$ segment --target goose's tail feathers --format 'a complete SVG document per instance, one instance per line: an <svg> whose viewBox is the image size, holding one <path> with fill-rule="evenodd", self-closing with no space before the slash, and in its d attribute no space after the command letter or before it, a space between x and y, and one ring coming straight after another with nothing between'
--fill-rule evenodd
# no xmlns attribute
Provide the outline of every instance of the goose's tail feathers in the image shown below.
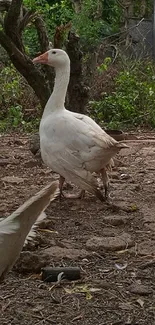
<svg viewBox="0 0 155 325"><path fill-rule="evenodd" d="M121 149L125 148L124 149L130 148L130 146L129 146L122 141L120 141L116 143L116 147Z"/></svg>
<svg viewBox="0 0 155 325"><path fill-rule="evenodd" d="M75 171L74 172L70 171L70 175L72 179L73 183L74 182L76 178L76 184L81 188L88 191L89 192L97 196L100 201L105 201L105 199L101 192L100 191L97 187L98 186L97 181L95 178L89 171L83 170L81 176L79 172Z"/></svg>

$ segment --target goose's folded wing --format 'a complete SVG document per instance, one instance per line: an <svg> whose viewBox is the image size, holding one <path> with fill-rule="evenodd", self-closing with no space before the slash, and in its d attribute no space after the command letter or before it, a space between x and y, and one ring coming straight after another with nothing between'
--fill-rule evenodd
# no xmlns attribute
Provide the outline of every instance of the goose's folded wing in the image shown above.
<svg viewBox="0 0 155 325"><path fill-rule="evenodd" d="M121 149L122 148L128 148L128 146L122 142L123 141L118 142L106 133L94 120L89 117L89 116L77 113L71 113L74 115L75 119L80 120L86 125L90 127L95 133L95 137L97 142L100 146L105 148L105 144L108 147L113 147Z"/></svg>
<svg viewBox="0 0 155 325"><path fill-rule="evenodd" d="M95 132L96 130L96 132L104 134L106 136L107 134L93 119L86 115L72 112L73 116L74 114L75 119L83 121L84 123L92 127Z"/></svg>
<svg viewBox="0 0 155 325"><path fill-rule="evenodd" d="M43 158L45 163L59 173L60 173L59 169L60 159L62 159L62 161L70 164L70 168L79 170L84 169L91 171L101 170L99 168L106 164L119 150L116 145L118 143L110 137L99 127L100 132L97 133L92 126L81 119L77 119L76 115L68 114L57 119L53 129L51 127L51 122L49 118L49 124L46 123L46 129L44 129L43 136L41 134L41 145L43 140L42 152Z"/></svg>
<svg viewBox="0 0 155 325"><path fill-rule="evenodd" d="M93 193L97 190L97 185L95 177L91 173L94 171L98 172L99 171L108 164L111 158L121 149L117 147L118 143L106 133L98 126L98 133L94 126L95 122L92 122L88 117L89 123L87 123L87 119L82 116L68 111L64 111L64 113L59 114L46 118L46 120L42 121L42 125L40 129L41 151L42 157L46 165L50 166L53 170L63 176L67 181L71 181L83 189Z"/></svg>

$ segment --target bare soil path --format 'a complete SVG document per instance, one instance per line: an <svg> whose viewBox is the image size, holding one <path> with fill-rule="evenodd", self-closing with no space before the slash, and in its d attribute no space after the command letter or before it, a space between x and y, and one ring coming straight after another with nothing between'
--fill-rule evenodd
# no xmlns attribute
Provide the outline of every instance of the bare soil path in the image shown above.
<svg viewBox="0 0 155 325"><path fill-rule="evenodd" d="M9 274L4 283L0 285L0 325L47 325L51 324L62 325L78 324L83 325L155 325L155 134L147 133L139 136L140 142L130 141L130 149L125 149L117 158L116 166L111 175L111 205L99 202L96 198L87 194L84 200L55 200L47 210L48 219L42 226L46 231L39 230L35 242L30 245L22 253L14 268ZM33 157L29 150L29 144L28 137L20 134L0 136L0 216L7 216L32 195L57 176ZM46 265L59 266L81 266L82 279L76 282L64 282L52 288L53 283L45 283L34 275L40 273L40 268Z"/></svg>

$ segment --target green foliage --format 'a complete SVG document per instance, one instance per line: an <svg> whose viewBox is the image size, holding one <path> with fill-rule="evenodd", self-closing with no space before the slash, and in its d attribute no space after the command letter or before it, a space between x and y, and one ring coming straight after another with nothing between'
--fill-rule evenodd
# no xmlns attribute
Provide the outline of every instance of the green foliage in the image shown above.
<svg viewBox="0 0 155 325"><path fill-rule="evenodd" d="M18 128L23 122L24 124L22 109L23 108L19 105L15 105L17 106L12 106L8 109L7 114L5 118L1 119L0 124L0 130L1 132L6 131L11 129L12 130Z"/></svg>
<svg viewBox="0 0 155 325"><path fill-rule="evenodd" d="M12 64L1 69L0 76L0 90L1 88L0 97L0 132L8 131L13 130L19 128L24 131L29 132L38 128L39 124L39 119L33 119L29 120L24 117L24 111L21 102L22 95L24 97L22 84L23 80L21 76L17 72Z"/></svg>
<svg viewBox="0 0 155 325"><path fill-rule="evenodd" d="M81 41L82 45L87 49L93 47L97 45L101 39L108 35L108 36L118 31L119 32L120 20L122 13L122 9L118 2L114 0L101 0L101 8L99 8L99 1L89 0L83 0L82 3L81 10L78 14L75 13L73 4L71 0L47 0L24 0L24 3L27 8L32 9L41 14L44 19L48 32L50 41L51 39L52 41L56 26L60 26L61 24L65 24L72 20L73 25L73 29L79 34ZM30 24L24 31L24 42L26 46L27 52L32 55L39 51L37 39L37 34L34 27Z"/></svg>
<svg viewBox="0 0 155 325"><path fill-rule="evenodd" d="M52 1L41 0L35 1L37 0L24 0L24 3L26 7L32 10L33 10L42 16L45 22L45 23L48 33L50 41L52 42L55 31L56 26L60 26L61 24L65 24L72 19L74 11L73 12L72 4L70 0L64 0L58 1L50 0ZM38 40L37 32L33 24L29 24L25 30L24 31L24 42L26 49L27 54L28 54L33 57L36 53L40 51Z"/></svg>
<svg viewBox="0 0 155 325"><path fill-rule="evenodd" d="M37 131L39 127L40 120L39 118L33 119L30 121L26 121L24 118L24 116L22 106L18 105L16 106L11 106L8 111L6 118L1 119L0 122L0 132L9 132L15 130L31 133Z"/></svg>
<svg viewBox="0 0 155 325"><path fill-rule="evenodd" d="M120 6L119 1L113 0L102 0L103 5L102 18L102 19L106 21L111 25L112 31L113 33L117 31L120 26L120 22L123 14L122 7Z"/></svg>
<svg viewBox="0 0 155 325"><path fill-rule="evenodd" d="M12 64L9 66L7 66L2 69L0 73L0 90L1 88L0 97L0 105L2 108L0 111L0 119L4 113L4 109L5 111L9 106L18 105L19 93L20 95L21 90L19 84L20 86L20 81L21 77L20 76L16 71L16 70Z"/></svg>
<svg viewBox="0 0 155 325"><path fill-rule="evenodd" d="M102 6L99 10L98 5L98 1L90 0L83 0L81 10L79 14L74 14L73 19L73 26L79 34L81 39L82 44L87 48L93 47L99 44L100 40L107 36L111 35L115 32L119 30L120 19L122 12L121 8L117 2L113 0L105 1L107 0L102 0L101 3Z"/></svg>
<svg viewBox="0 0 155 325"><path fill-rule="evenodd" d="M98 121L111 128L144 126L147 127L155 127L155 67L152 62L145 63L143 62L139 62L132 66L125 70L119 73L115 81L115 91L110 95L105 94L107 93L102 94L103 96L101 100L97 102L91 102L91 115Z"/></svg>
<svg viewBox="0 0 155 325"><path fill-rule="evenodd" d="M8 113L8 117L7 117L9 122L12 126L14 128L18 127L21 124L19 123L24 123L22 109L23 108L19 105L15 106L11 106L9 109Z"/></svg>
<svg viewBox="0 0 155 325"><path fill-rule="evenodd" d="M23 38L25 46L25 50L26 54L33 58L37 52L38 53L40 51L40 47L38 41L38 37L37 32L34 26L33 25L26 27L23 33Z"/></svg>
<svg viewBox="0 0 155 325"><path fill-rule="evenodd" d="M153 0L146 0L146 3L143 4L146 5L145 16L145 18L150 18L152 17L153 9ZM140 17L142 7L141 9L141 6L140 1L138 0L134 0L134 16L136 17Z"/></svg>
<svg viewBox="0 0 155 325"><path fill-rule="evenodd" d="M37 119L29 121L24 120L24 116L22 106L18 105L16 106L11 106L9 110L8 109L8 114L6 118L1 120L0 123L0 132L10 131L17 130L17 129L21 131L28 132L35 132L39 127L40 119Z"/></svg>
<svg viewBox="0 0 155 325"><path fill-rule="evenodd" d="M107 71L110 64L111 64L112 60L110 57L106 57L104 60L104 61L101 65L97 67L98 72L99 72L101 75L103 71Z"/></svg>

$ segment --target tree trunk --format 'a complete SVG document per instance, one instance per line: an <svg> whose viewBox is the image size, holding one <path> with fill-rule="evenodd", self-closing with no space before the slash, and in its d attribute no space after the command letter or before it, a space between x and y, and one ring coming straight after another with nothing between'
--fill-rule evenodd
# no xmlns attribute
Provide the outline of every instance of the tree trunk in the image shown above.
<svg viewBox="0 0 155 325"><path fill-rule="evenodd" d="M71 32L69 34L68 41L66 45L66 49L71 61L71 71L70 80L68 88L68 92L66 102L66 107L70 110L75 112L84 113L85 111L85 107L88 101L89 95L89 88L85 85L83 80L82 65L82 52L80 51L79 38L78 36Z"/></svg>
<svg viewBox="0 0 155 325"><path fill-rule="evenodd" d="M0 43L7 52L9 56L11 61L19 72L24 76L28 83L33 89L41 104L43 109L50 95L53 83L53 74L51 71L50 67L45 67L46 76L33 64L31 59L25 54L24 46L22 40L22 34L23 30L29 22L33 19L35 25L38 33L41 49L44 51L48 50L49 43L45 25L41 17L37 16L32 10L28 11L23 7L23 0L14 0L10 1L6 0L0 8L1 11L6 10L8 11L5 16L4 21L4 26L3 30L0 30Z"/></svg>
<svg viewBox="0 0 155 325"><path fill-rule="evenodd" d="M49 48L49 41L44 22L33 10L27 10L23 6L23 0L4 0L0 9L8 12L5 16L3 27L0 31L0 43L7 52L11 61L19 72L23 75L36 94L41 104L42 108L44 108L53 88L53 79L54 81L53 70L48 66L44 66L45 75L33 64L31 59L26 54L22 39L22 33L27 24L33 20L33 22L37 30L39 39L41 52L46 52ZM84 85L82 66L82 53L80 50L79 37L73 33L69 32L68 40L66 46L67 51L71 61L71 73L66 102L66 107L70 110L75 112L84 113L86 104L88 100L89 88ZM64 42L64 33L68 33L71 28L71 21L68 24L59 26L56 31L55 37L54 41L59 48ZM78 1L79 5L82 1Z"/></svg>
<svg viewBox="0 0 155 325"><path fill-rule="evenodd" d="M31 87L32 87L40 101L42 107L44 108L45 105L50 95L51 91L47 83L43 74L34 66L32 62L28 57L18 50L18 49L10 39L9 37L5 35L1 30L0 33L0 42L3 47L7 52L9 56L11 61L19 72L23 75Z"/></svg>

